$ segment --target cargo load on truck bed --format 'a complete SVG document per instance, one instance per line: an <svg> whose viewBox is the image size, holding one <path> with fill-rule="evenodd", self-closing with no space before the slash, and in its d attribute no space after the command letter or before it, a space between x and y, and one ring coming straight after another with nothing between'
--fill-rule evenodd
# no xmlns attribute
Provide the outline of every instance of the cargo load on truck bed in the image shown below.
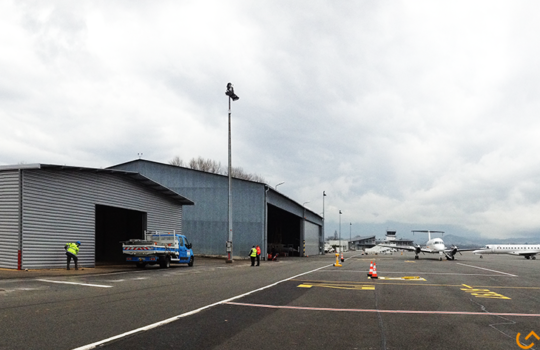
<svg viewBox="0 0 540 350"><path fill-rule="evenodd" d="M144 232L144 239L132 239L122 242L123 254L127 255L126 261L135 262L138 267L144 267L148 264L152 265L157 264L164 268L168 268L171 263L187 264L189 266L193 266L194 258L191 244L184 235L175 233L175 231L155 231L149 230Z"/></svg>

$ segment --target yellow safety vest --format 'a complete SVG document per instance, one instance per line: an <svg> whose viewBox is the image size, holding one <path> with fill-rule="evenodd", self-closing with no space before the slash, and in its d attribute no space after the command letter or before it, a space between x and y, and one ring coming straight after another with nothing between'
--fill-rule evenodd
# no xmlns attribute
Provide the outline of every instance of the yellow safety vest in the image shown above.
<svg viewBox="0 0 540 350"><path fill-rule="evenodd" d="M256 248L252 248L251 251L250 256L252 257L256 257L257 253L257 252Z"/></svg>
<svg viewBox="0 0 540 350"><path fill-rule="evenodd" d="M71 253L75 255L77 255L79 251L79 247L74 243L67 243L66 246L68 247L67 252Z"/></svg>

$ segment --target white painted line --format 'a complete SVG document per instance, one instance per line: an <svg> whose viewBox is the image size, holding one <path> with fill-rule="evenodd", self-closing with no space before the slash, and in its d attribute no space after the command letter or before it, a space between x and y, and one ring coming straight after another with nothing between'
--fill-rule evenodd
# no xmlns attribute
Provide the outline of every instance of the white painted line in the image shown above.
<svg viewBox="0 0 540 350"><path fill-rule="evenodd" d="M518 277L519 276L508 273L495 270L488 269L476 266L459 263L456 263L463 266L471 267L484 270L493 272L510 276L514 277Z"/></svg>
<svg viewBox="0 0 540 350"><path fill-rule="evenodd" d="M394 274L417 275L448 275L471 276L500 276L500 274L495 275L491 274L474 274L452 273L443 273L415 272L408 271L400 272L386 271L382 271L378 269L377 273L379 274L383 273L384 274ZM328 270L326 271L321 271L319 272L344 273L357 273L366 274L369 270L362 271L340 270ZM499 273L501 272L495 271ZM510 275L513 276L515 275Z"/></svg>
<svg viewBox="0 0 540 350"><path fill-rule="evenodd" d="M142 272L140 271L133 271L125 272L123 271L121 272L104 273L98 274L90 274L89 276L93 277L96 276L108 276L120 274L125 274L133 272Z"/></svg>
<svg viewBox="0 0 540 350"><path fill-rule="evenodd" d="M283 306L259 304L252 304L232 302L226 302L226 304L231 305L254 307L278 309L308 310L311 311L323 311L346 312L359 312L382 313L411 314L432 314L455 315L496 316L506 316L529 317L540 317L540 314L507 313L474 312L460 311L437 311L405 310L390 310L368 309L348 309L326 308L291 306Z"/></svg>
<svg viewBox="0 0 540 350"><path fill-rule="evenodd" d="M66 284L77 285L94 287L109 288L110 288L113 286L105 285L90 284L73 282L61 281L57 281L41 279L37 279L37 281L39 281L51 283Z"/></svg>
<svg viewBox="0 0 540 350"><path fill-rule="evenodd" d="M299 274L291 277L274 283L266 286L240 295L208 305L192 311L179 315L170 318L162 321L115 336L90 344L86 345L73 349L74 350L90 350L109 342L120 339L127 336L140 332L149 330L175 321L181 318L189 316L195 314L199 312L217 305L224 304L229 302L260 291L270 288L278 284L313 272L327 267L332 266L333 265L327 265L301 274Z"/></svg>

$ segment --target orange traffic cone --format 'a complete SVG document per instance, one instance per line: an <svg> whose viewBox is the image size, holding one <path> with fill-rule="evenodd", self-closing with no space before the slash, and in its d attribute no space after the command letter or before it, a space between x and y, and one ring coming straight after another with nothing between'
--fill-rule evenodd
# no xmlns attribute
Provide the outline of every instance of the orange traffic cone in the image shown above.
<svg viewBox="0 0 540 350"><path fill-rule="evenodd" d="M376 267L376 265L375 263L373 267L373 271L371 277L371 278L376 279L378 278Z"/></svg>
<svg viewBox="0 0 540 350"><path fill-rule="evenodd" d="M341 262L344 262L343 252L342 254L341 252Z"/></svg>
<svg viewBox="0 0 540 350"><path fill-rule="evenodd" d="M372 277L371 276L373 272L373 263L371 260L369 271L367 275L368 277Z"/></svg>

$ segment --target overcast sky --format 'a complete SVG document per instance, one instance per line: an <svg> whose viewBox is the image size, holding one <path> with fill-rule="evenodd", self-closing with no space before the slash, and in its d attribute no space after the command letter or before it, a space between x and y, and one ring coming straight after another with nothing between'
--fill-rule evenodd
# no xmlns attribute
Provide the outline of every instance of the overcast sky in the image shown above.
<svg viewBox="0 0 540 350"><path fill-rule="evenodd" d="M16 1L0 1L0 164L41 163L103 168L138 158L167 163L177 155L186 161L199 156L227 164L227 124L228 100L224 93L227 82L232 82L240 99L232 104L232 165L264 177L272 187L281 182L277 190L319 214L323 212L322 194L325 190L326 234L339 230L339 209L343 235L384 235L385 230L433 229L446 229L449 234L499 238L540 234L540 3L536 1L276 1Z"/></svg>

